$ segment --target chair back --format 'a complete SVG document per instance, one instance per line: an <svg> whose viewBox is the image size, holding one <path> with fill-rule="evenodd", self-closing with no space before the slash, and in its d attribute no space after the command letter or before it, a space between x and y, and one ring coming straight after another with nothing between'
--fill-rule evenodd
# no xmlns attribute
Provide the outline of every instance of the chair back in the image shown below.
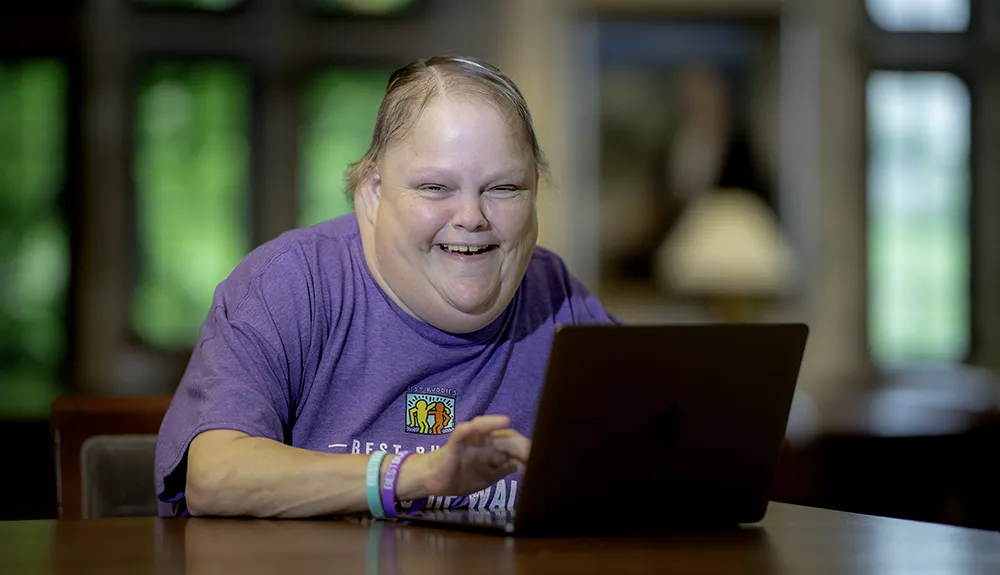
<svg viewBox="0 0 1000 575"><path fill-rule="evenodd" d="M156 440L160 425L171 400L170 396L149 397L59 397L53 404L52 423L55 455L58 513L59 518L74 519L129 516L153 516L158 514L154 483L154 463Z"/></svg>

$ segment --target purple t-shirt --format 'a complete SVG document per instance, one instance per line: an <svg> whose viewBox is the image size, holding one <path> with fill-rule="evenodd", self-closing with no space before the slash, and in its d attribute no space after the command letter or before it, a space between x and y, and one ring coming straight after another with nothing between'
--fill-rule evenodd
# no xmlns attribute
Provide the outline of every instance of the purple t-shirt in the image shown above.
<svg viewBox="0 0 1000 575"><path fill-rule="evenodd" d="M455 424L482 414L510 415L513 428L530 437L556 325L617 322L567 269L557 254L536 247L516 297L496 321L476 332L460 335L444 332L410 316L396 305L375 282L364 259L356 217L351 214L311 227L290 231L252 251L219 286L188 366L161 426L156 453L156 487L162 515L185 513L184 493L187 448L197 434L210 429L232 429L297 447L329 453L369 453L374 450L430 452L443 446ZM430 499L429 507L513 508L520 478L515 474L470 497Z"/></svg>

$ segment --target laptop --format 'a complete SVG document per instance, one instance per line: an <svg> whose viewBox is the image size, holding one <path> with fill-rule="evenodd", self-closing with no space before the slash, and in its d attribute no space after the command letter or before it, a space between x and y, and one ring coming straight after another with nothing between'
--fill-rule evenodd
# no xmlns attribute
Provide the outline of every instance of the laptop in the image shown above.
<svg viewBox="0 0 1000 575"><path fill-rule="evenodd" d="M556 331L536 418L529 462L519 488L520 495L514 510L426 510L400 517L400 521L516 535L606 535L679 530L729 528L760 521L765 514L808 334L806 324L706 324L651 326L569 326Z"/></svg>

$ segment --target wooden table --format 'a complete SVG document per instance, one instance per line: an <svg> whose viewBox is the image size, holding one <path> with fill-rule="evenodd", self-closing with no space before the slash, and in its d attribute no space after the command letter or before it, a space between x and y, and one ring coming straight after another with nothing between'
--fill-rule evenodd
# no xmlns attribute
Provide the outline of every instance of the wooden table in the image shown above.
<svg viewBox="0 0 1000 575"><path fill-rule="evenodd" d="M93 573L112 574L171 573L202 574L315 573L406 574L495 573L797 573L820 574L1000 573L1000 533L836 512L773 502L763 523L726 532L592 539L520 539L386 523L331 521L126 518L82 521L53 520L0 523L0 573Z"/></svg>

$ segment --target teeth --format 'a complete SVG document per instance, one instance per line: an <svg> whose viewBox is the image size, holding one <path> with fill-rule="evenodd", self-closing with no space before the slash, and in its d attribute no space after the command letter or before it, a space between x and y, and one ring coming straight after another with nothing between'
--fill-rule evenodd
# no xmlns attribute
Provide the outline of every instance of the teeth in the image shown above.
<svg viewBox="0 0 1000 575"><path fill-rule="evenodd" d="M458 253L478 253L486 250L490 247L487 245L478 246L458 245L454 245L446 244L442 246L447 250L451 252Z"/></svg>

